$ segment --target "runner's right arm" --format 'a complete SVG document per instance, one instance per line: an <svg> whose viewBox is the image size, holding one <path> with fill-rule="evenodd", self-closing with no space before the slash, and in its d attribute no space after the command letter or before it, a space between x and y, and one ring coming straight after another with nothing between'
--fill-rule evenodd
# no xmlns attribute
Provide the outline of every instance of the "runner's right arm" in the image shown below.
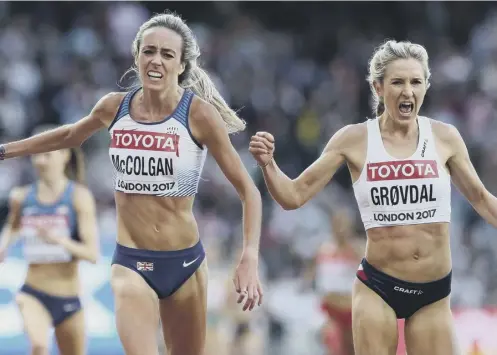
<svg viewBox="0 0 497 355"><path fill-rule="evenodd" d="M100 99L94 107L88 116L73 124L67 124L49 131L40 133L28 138L8 143L2 145L2 150L5 149L4 154L5 159L18 157L70 148L79 146L87 139L96 132L106 126L113 118L116 112L123 94L117 93L109 93Z"/></svg>
<svg viewBox="0 0 497 355"><path fill-rule="evenodd" d="M343 148L346 144L350 136L349 131L352 126L345 126L333 135L327 144L319 158L295 179L291 179L281 171L274 159L271 159L268 164L262 167L265 181L269 191L274 200L286 210L291 210L296 209L302 206L323 189L332 178L335 173L345 161L345 156L343 152ZM260 132L252 137L249 150L257 160L259 155L266 154L274 150L274 138L268 132Z"/></svg>

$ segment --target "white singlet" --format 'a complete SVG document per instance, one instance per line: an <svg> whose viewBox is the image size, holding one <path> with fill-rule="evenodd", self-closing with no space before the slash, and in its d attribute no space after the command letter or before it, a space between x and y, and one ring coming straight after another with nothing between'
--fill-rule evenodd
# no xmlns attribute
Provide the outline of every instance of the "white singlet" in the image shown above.
<svg viewBox="0 0 497 355"><path fill-rule="evenodd" d="M116 116L109 129L111 140L109 152L115 175L115 190L127 193L152 195L163 197L176 197L191 196L197 194L199 181L207 153L207 149L199 144L191 134L188 121L189 111L194 94L186 89L177 107L173 113L160 122L148 123L141 123L134 120L130 115L130 104L133 97L140 88L128 92L123 100Z"/></svg>
<svg viewBox="0 0 497 355"><path fill-rule="evenodd" d="M334 244L327 243L319 249L316 259L316 286L318 291L322 296L332 292L337 293L351 294L357 268L358 261L356 256L348 250L339 251Z"/></svg>
<svg viewBox="0 0 497 355"><path fill-rule="evenodd" d="M397 159L388 154L383 144L378 118L367 121L368 140L366 161L360 176L353 186L356 199L364 226L366 230L377 227L446 222L450 222L451 212L451 181L450 176L440 161L437 152L429 118L418 116L419 136L418 147L411 157L404 159Z"/></svg>

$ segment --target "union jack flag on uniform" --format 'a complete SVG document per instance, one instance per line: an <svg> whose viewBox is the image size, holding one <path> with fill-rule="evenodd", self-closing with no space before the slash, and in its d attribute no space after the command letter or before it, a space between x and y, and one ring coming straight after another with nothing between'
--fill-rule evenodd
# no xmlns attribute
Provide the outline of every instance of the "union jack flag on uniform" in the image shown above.
<svg viewBox="0 0 497 355"><path fill-rule="evenodd" d="M137 262L137 270L140 271L153 271L153 263L151 262Z"/></svg>

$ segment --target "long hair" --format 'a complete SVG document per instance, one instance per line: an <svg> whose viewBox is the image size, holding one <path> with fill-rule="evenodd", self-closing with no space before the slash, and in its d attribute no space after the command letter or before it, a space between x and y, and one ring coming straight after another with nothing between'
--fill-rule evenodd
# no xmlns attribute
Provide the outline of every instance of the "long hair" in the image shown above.
<svg viewBox="0 0 497 355"><path fill-rule="evenodd" d="M66 165L65 170L65 174L69 179L77 182L83 184L86 182L85 159L83 150L79 147L74 148L70 148L70 158ZM48 131L54 129L58 127L57 125L49 124L45 124L38 126L33 130L33 134L36 134Z"/></svg>
<svg viewBox="0 0 497 355"><path fill-rule="evenodd" d="M132 53L136 64L143 35L146 30L156 27L162 27L167 28L179 34L182 38L182 54L181 59L185 66L185 70L178 78L178 82L181 87L185 89L191 89L198 96L215 107L226 124L229 133L233 133L245 130L246 124L226 102L215 86L208 73L199 66L198 59L201 55L199 46L193 32L187 25L179 15L169 12L156 15L141 25L132 44ZM138 68L134 65L124 73L123 77L132 72L138 75ZM134 86L138 85L140 80L136 80Z"/></svg>
<svg viewBox="0 0 497 355"><path fill-rule="evenodd" d="M75 148L71 148L70 151L71 156L69 161L66 166L65 173L68 178L77 182L81 184L86 184L86 178L85 159L83 151L80 147Z"/></svg>

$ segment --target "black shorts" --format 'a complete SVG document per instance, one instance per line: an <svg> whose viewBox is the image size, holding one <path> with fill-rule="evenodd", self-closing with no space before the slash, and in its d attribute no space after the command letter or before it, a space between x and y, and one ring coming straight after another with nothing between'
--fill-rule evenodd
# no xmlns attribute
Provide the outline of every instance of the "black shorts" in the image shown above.
<svg viewBox="0 0 497 355"><path fill-rule="evenodd" d="M155 292L159 299L163 299L171 295L179 289L197 270L205 259L205 252L200 240L195 246L186 249L169 251L156 251L130 248L117 244L113 257L112 264L117 264L128 268L139 274Z"/></svg>
<svg viewBox="0 0 497 355"><path fill-rule="evenodd" d="M49 313L52 319L53 326L56 327L74 314L78 312L83 308L79 297L64 297L54 296L33 288L30 286L25 284L21 287L20 292L30 295L38 300L45 308Z"/></svg>
<svg viewBox="0 0 497 355"><path fill-rule="evenodd" d="M435 281L424 283L414 283L401 280L388 275L378 270L368 263L364 257L357 272L358 279L375 292L394 310L398 319L406 319L412 316L416 312L423 307L436 302L450 295L451 291L451 286L452 270L448 275L441 279Z"/></svg>

